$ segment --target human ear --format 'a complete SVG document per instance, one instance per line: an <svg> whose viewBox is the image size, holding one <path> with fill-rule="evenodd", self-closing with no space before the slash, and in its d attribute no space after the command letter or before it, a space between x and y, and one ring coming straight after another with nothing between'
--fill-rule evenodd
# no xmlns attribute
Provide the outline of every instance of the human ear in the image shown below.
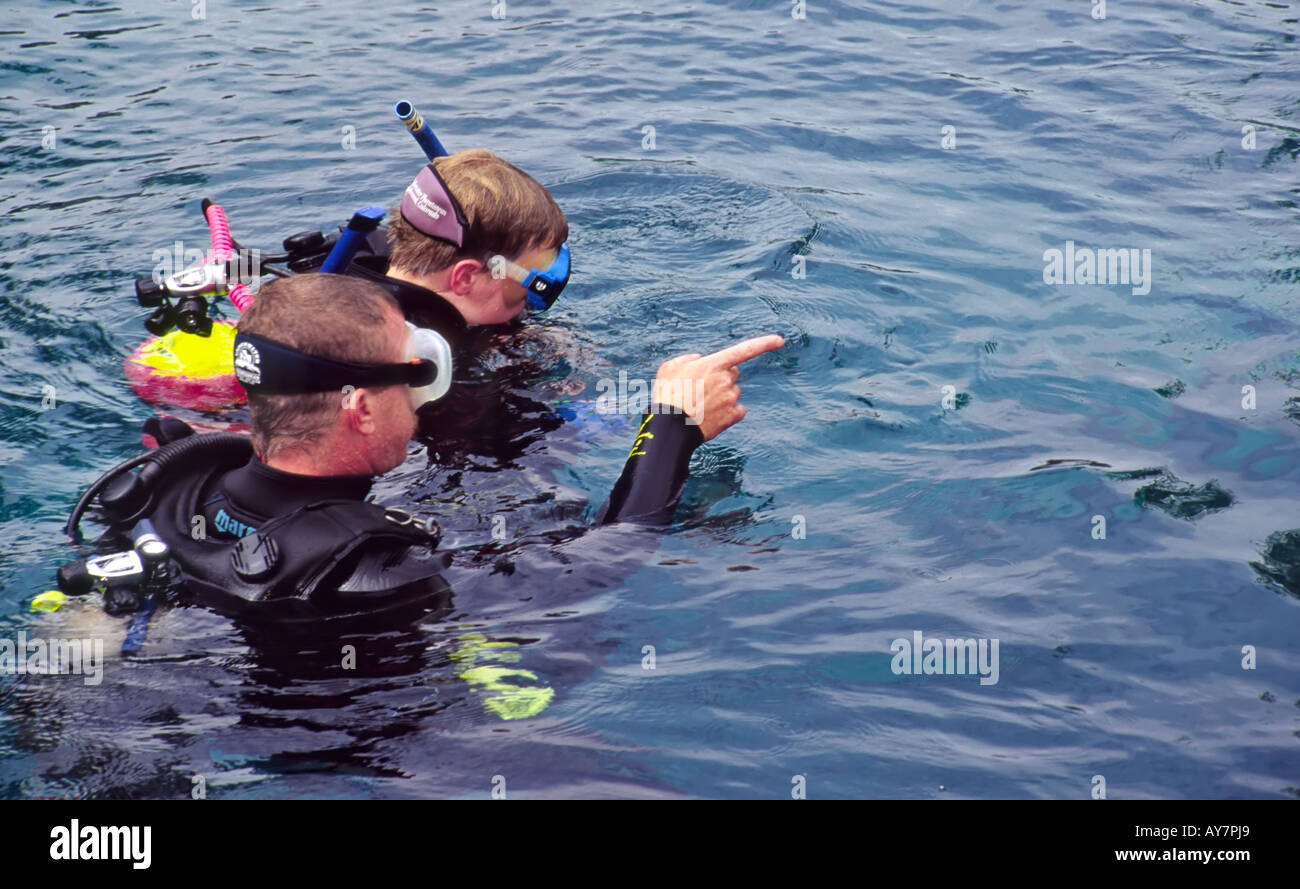
<svg viewBox="0 0 1300 889"><path fill-rule="evenodd" d="M448 287L455 294L462 297L469 296L474 288L475 276L484 270L483 264L477 260L465 259L457 262L453 265L448 277Z"/></svg>
<svg viewBox="0 0 1300 889"><path fill-rule="evenodd" d="M354 431L364 435L372 435L376 430L377 426L374 401L371 389L359 388L351 393L348 404L344 409L349 425Z"/></svg>

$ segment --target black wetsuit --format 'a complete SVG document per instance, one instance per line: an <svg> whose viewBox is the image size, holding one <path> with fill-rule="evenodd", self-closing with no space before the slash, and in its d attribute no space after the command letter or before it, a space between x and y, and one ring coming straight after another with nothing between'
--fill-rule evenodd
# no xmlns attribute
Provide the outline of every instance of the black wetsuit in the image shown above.
<svg viewBox="0 0 1300 889"><path fill-rule="evenodd" d="M517 334L521 324L517 319L506 324L469 326L454 305L433 290L388 276L389 252L383 227L372 232L347 269L347 274L376 283L396 299L406 319L417 326L437 331L451 345L455 361L452 389L436 403L421 409L416 439L428 447L431 459L444 467L453 468L474 457L488 458L499 466L508 466L525 454L531 445L565 423L556 406L538 398L532 386L555 370L528 355Z"/></svg>
<svg viewBox="0 0 1300 889"><path fill-rule="evenodd" d="M257 531L266 521L323 500L365 500L371 490L371 479L364 476L308 476L289 473L271 467L254 457L245 465L217 477L198 497L207 534L220 539L237 539ZM643 524L660 524L670 521L687 477L690 457L703 438L697 426L689 424L683 414L652 413L645 416L622 473L597 523L632 522Z"/></svg>
<svg viewBox="0 0 1300 889"><path fill-rule="evenodd" d="M441 529L402 510L367 502L372 480L356 476L303 476L273 469L254 457L248 438L231 434L194 435L181 423L168 429L178 436L147 456L138 476L118 467L95 485L103 515L110 527L99 543L117 550L130 545L123 538L141 515L149 518L168 547L180 596L242 618L304 626L377 615L419 615L447 605L451 590L442 575L452 560L436 551ZM632 566L654 545L652 536L606 531L604 527L642 528L670 521L682 492L691 454L702 441L700 430L681 413L652 413L645 416L621 475L598 522L602 534L571 534L566 550L590 552L605 566ZM163 439L172 438L156 423L151 431ZM542 594L558 592L555 579Z"/></svg>
<svg viewBox="0 0 1300 889"><path fill-rule="evenodd" d="M206 534L223 539L241 538L256 531L268 520L316 502L327 500L364 500L371 490L371 478L364 476L309 476L290 473L273 468L254 457L246 465L221 475L211 487L199 496Z"/></svg>
<svg viewBox="0 0 1300 889"><path fill-rule="evenodd" d="M349 612L369 601L380 602L387 591L428 588L446 560L429 558L438 534L424 534L393 516L394 510L364 503L371 490L370 478L351 476L308 477L278 471L247 455L246 440L243 453L219 448L204 462L173 472L153 516L160 535L170 544L174 558L202 592L196 599L220 610L232 610L242 615L311 619L313 615ZM491 448L501 464L510 462L541 434L563 422L551 407L528 397L521 376L534 376L547 370L534 362L517 369L507 360L505 366L460 363L452 393L430 411L421 411L421 428L434 430L428 441L431 459L440 465L457 454L457 442L464 440L467 448ZM655 404L640 426L622 473L596 524L655 525L670 521L680 498L691 455L703 438L697 426ZM389 259L381 231L374 233L347 272L379 283L397 299L409 321L442 333L457 354L499 356L499 350L483 343L496 334L491 328L470 328L450 303L433 291L385 276ZM621 543L599 558L603 563L633 561L651 542L651 537L626 533L612 536L642 541L635 547ZM278 542L283 570L259 573L267 539ZM609 533L571 541L580 548L601 548ZM202 534L195 536L198 516L202 518ZM358 529L356 537L347 532L352 522Z"/></svg>
<svg viewBox="0 0 1300 889"><path fill-rule="evenodd" d="M468 345L471 329L458 310L447 300L435 292L414 284L388 277L389 254L386 242L386 229L381 228L371 233L346 270L346 274L377 283L395 297L407 319L418 326L436 330L448 341L456 355L460 355Z"/></svg>
<svg viewBox="0 0 1300 889"><path fill-rule="evenodd" d="M704 441L698 425L689 423L685 415L678 413L652 413L645 416L622 473L612 492L600 523L629 522L644 524L659 524L671 521L687 476L691 454Z"/></svg>

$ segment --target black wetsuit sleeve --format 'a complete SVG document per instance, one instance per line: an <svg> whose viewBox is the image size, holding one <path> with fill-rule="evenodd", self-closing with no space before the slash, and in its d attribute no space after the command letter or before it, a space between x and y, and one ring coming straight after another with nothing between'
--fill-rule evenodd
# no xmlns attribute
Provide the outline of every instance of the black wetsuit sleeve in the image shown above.
<svg viewBox="0 0 1300 889"><path fill-rule="evenodd" d="M698 424L687 423L686 415L656 404L644 418L622 474L614 487L600 525L626 521L641 524L663 524L672 520L685 481L692 453L704 440Z"/></svg>
<svg viewBox="0 0 1300 889"><path fill-rule="evenodd" d="M652 404L651 413L644 418L623 471L594 527L556 546L524 546L511 553L507 561L492 571L452 569L452 585L472 588L487 601L499 593L506 601L518 596L522 583L533 603L563 603L591 591L611 589L635 573L658 547L663 531L657 526L671 522L683 489L692 453L704 440L698 425L688 423L681 413L657 413L664 408Z"/></svg>

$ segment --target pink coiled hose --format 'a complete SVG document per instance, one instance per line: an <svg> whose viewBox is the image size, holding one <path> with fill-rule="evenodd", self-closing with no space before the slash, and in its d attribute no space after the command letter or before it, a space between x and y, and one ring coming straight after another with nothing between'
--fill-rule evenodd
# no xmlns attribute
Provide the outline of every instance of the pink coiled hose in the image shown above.
<svg viewBox="0 0 1300 889"><path fill-rule="evenodd" d="M222 207L216 204L210 204L205 211L210 230L211 240L211 250L208 260L228 261L234 257L233 242L231 237L228 223ZM254 297L243 282L237 281L228 287L228 295L231 301L242 314L252 302Z"/></svg>

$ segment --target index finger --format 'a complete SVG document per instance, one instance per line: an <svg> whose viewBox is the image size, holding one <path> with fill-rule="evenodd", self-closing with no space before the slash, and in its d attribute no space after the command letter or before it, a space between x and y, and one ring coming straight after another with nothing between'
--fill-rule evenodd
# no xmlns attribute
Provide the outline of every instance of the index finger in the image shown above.
<svg viewBox="0 0 1300 889"><path fill-rule="evenodd" d="M775 334L750 338L706 356L702 360L716 366L723 367L730 367L743 363L760 355L784 347L784 338Z"/></svg>

